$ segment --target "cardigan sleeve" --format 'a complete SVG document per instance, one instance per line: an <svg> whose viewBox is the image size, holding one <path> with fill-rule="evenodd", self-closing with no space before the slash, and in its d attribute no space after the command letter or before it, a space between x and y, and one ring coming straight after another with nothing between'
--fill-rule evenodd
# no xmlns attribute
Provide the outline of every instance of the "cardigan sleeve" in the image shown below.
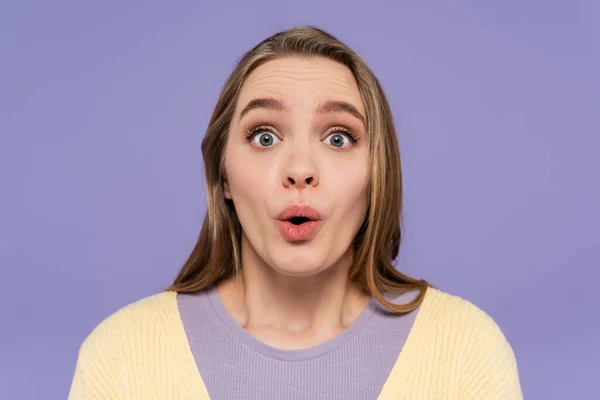
<svg viewBox="0 0 600 400"><path fill-rule="evenodd" d="M84 341L80 347L69 393L68 400L107 399L119 400L125 398L122 388L119 383L120 367L118 351L115 347L115 331L111 322L112 316L94 329Z"/></svg>
<svg viewBox="0 0 600 400"><path fill-rule="evenodd" d="M119 388L111 378L110 374L105 369L100 360L85 357L78 357L78 359L68 397L68 400L107 399L123 399L124 397L119 392Z"/></svg>
<svg viewBox="0 0 600 400"><path fill-rule="evenodd" d="M463 312L463 332L461 336L464 351L462 355L460 382L460 399L512 400L523 400L516 358L512 348L498 324L484 312L469 302L464 302L465 308Z"/></svg>

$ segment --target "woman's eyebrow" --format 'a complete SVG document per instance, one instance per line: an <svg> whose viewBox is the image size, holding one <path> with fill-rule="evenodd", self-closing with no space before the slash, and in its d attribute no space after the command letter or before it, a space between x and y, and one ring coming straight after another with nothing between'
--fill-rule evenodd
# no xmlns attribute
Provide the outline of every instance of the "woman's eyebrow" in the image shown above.
<svg viewBox="0 0 600 400"><path fill-rule="evenodd" d="M347 113L360 120L366 126L366 119L355 106L347 102L341 101L324 101L319 104L316 111L319 114L342 112ZM286 102L275 98L258 98L250 101L243 109L240 113L239 120L250 111L256 109L267 109L271 110L289 112L290 108Z"/></svg>
<svg viewBox="0 0 600 400"><path fill-rule="evenodd" d="M245 115L252 110L257 109L266 109L278 111L289 111L290 109L289 105L284 101L273 98L258 98L252 100L244 107L240 113L239 119L240 121L243 117Z"/></svg>
<svg viewBox="0 0 600 400"><path fill-rule="evenodd" d="M323 101L317 108L317 113L320 114L340 112L348 113L358 119L366 126L366 119L355 106L347 102L341 101Z"/></svg>

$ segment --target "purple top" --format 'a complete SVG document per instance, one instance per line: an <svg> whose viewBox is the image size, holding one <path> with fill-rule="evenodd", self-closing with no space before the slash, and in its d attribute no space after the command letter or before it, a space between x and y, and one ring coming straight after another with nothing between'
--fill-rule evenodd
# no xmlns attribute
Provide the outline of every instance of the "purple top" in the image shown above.
<svg viewBox="0 0 600 400"><path fill-rule="evenodd" d="M332 339L315 347L298 350L283 350L272 347L256 339L243 329L227 311L214 287L192 294L177 294L179 309L188 340L199 370L212 400L226 399L289 400L295 399L360 400L377 398L401 350L414 322L418 309L406 314L394 314L387 312L373 297L365 309L347 329ZM415 291L390 299L397 304L410 302L419 293Z"/></svg>

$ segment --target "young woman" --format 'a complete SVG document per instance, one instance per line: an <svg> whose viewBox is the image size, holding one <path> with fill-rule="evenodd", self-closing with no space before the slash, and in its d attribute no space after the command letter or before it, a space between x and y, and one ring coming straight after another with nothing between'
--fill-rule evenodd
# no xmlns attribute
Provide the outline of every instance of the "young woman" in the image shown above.
<svg viewBox="0 0 600 400"><path fill-rule="evenodd" d="M398 272L393 263L399 250L402 184L399 151L390 108L378 80L360 57L330 34L313 27L300 27L276 34L260 43L243 57L227 81L215 109L202 144L207 185L208 209L198 242L170 289L130 304L104 320L81 345L69 399L361 399L522 399L514 353L497 324L474 304Z"/></svg>

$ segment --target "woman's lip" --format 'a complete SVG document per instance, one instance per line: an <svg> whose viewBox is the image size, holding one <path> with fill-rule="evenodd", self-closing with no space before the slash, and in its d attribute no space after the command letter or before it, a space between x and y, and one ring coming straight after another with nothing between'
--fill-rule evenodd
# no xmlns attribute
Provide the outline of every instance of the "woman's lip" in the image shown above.
<svg viewBox="0 0 600 400"><path fill-rule="evenodd" d="M294 224L289 221L284 220L284 221L278 219L277 223L279 230L286 240L294 242L297 241L305 241L311 239L318 231L322 225L322 221L308 221L303 223L299 225Z"/></svg>
<svg viewBox="0 0 600 400"><path fill-rule="evenodd" d="M317 221L322 219L319 212L312 207L308 205L297 205L291 205L285 208L277 217L278 220L284 221L288 221L294 217L303 217L308 219L312 221Z"/></svg>

